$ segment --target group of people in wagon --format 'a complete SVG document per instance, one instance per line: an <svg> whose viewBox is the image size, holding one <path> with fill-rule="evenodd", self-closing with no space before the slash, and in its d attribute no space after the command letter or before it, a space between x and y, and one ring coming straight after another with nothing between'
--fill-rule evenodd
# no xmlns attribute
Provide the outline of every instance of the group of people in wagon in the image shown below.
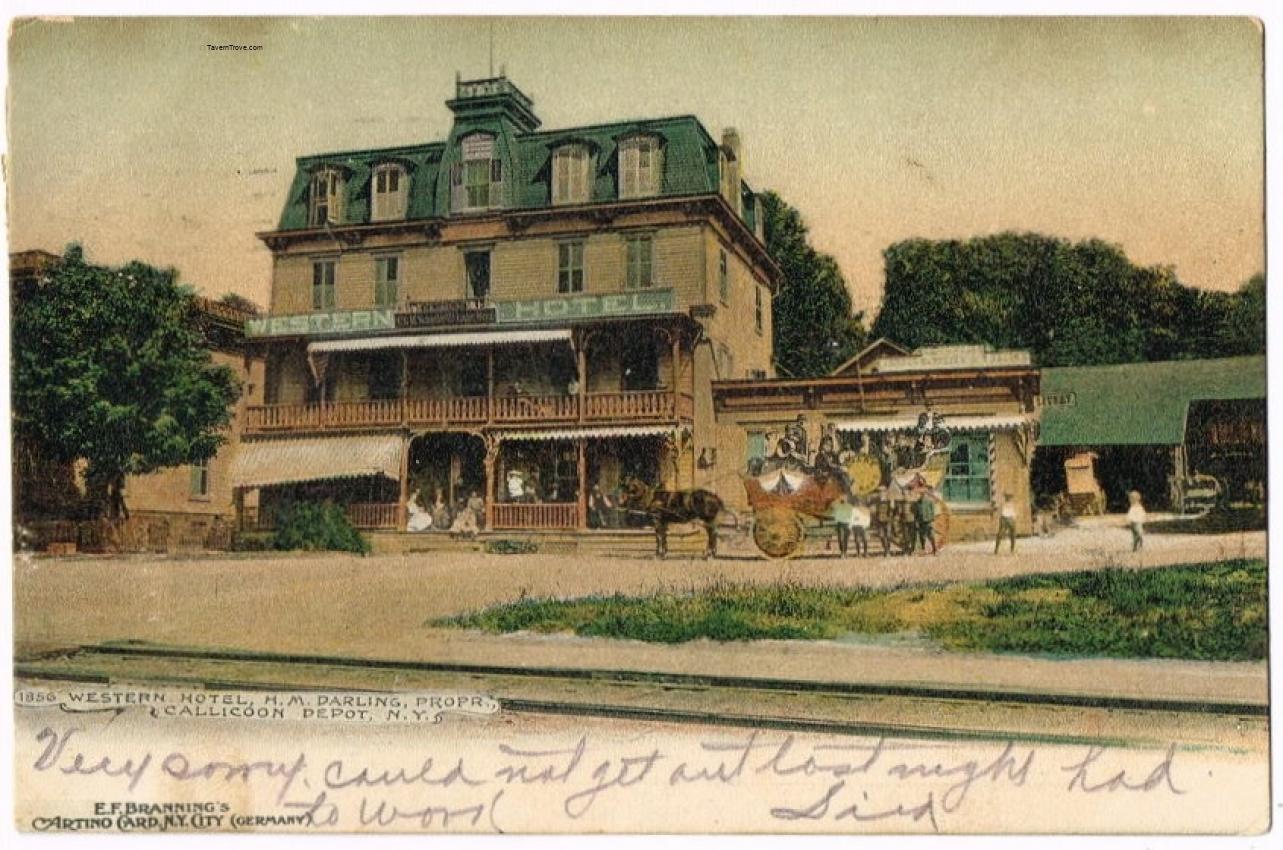
<svg viewBox="0 0 1283 850"><path fill-rule="evenodd" d="M783 497L794 495L813 482L836 481L841 496L830 506L830 518L835 528L840 555L869 556L870 537L876 537L883 555L892 554L893 528L898 525L908 531L897 543L905 555L938 551L934 525L938 510L931 488L918 475L898 484L893 491L885 482L867 494L856 493L847 466L857 453L850 449L840 450L836 434L831 428L824 432L814 453L808 453L808 439L804 417L800 416L785 427L770 456L754 460L749 471L768 493ZM892 475L893 459L887 457L878 459L881 481L895 480Z"/></svg>

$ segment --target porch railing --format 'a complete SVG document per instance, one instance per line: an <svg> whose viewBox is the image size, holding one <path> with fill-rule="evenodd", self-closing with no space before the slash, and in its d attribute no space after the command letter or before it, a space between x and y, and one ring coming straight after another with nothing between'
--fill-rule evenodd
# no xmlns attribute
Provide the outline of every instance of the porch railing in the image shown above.
<svg viewBox="0 0 1283 850"><path fill-rule="evenodd" d="M616 419L672 419L674 415L674 394L665 390L636 391L613 393L592 393L585 396L585 418L594 421Z"/></svg>
<svg viewBox="0 0 1283 850"><path fill-rule="evenodd" d="M376 529L395 528L397 524L399 505L395 503L353 503L346 506L346 514L349 521L354 527L362 529Z"/></svg>
<svg viewBox="0 0 1283 850"><path fill-rule="evenodd" d="M632 422L670 422L675 418L690 419L693 415L693 400L690 395L663 390L587 393L581 410L579 396L567 395L498 396L461 396L442 398L393 399L250 406L245 411L244 431L248 433L292 432L396 427L499 424L570 423L582 420L600 424L611 421Z"/></svg>
<svg viewBox="0 0 1283 850"><path fill-rule="evenodd" d="M492 420L498 422L563 422L576 420L578 413L578 397L570 395L543 395L535 396L495 397L492 401Z"/></svg>
<svg viewBox="0 0 1283 850"><path fill-rule="evenodd" d="M498 503L493 506L493 528L498 529L574 529L578 522L578 506L574 503Z"/></svg>

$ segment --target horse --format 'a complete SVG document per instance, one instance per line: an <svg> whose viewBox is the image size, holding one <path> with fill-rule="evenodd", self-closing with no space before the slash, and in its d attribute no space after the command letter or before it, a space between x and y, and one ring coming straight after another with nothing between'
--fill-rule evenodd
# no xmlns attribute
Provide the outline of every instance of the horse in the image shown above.
<svg viewBox="0 0 1283 850"><path fill-rule="evenodd" d="M667 554L667 532L669 523L700 522L708 535L704 558L715 557L717 553L717 518L724 508L722 500L713 492L703 489L681 490L660 490L636 478L625 481L621 493L621 505L626 508L649 515L654 524L656 536L656 556L661 559Z"/></svg>

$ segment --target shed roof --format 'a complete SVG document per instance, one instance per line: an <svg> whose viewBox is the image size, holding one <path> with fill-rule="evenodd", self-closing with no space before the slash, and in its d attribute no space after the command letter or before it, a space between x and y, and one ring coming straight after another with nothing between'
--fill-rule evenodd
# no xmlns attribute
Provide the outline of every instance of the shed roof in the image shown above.
<svg viewBox="0 0 1283 850"><path fill-rule="evenodd" d="M1266 393L1266 372L1264 355L1232 358L1123 364L1110 366L1049 368L1041 370L1041 392L1043 400L1039 446L1176 445L1184 441L1186 419L1190 402L1208 400L1263 399Z"/></svg>

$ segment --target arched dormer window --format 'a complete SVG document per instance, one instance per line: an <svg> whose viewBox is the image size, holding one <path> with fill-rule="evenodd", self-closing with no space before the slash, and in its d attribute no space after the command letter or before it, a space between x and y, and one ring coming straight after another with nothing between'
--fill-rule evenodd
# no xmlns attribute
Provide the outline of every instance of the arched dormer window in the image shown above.
<svg viewBox="0 0 1283 850"><path fill-rule="evenodd" d="M587 146L580 143L568 143L560 146L554 150L552 160L552 201L553 205L584 203L590 201L590 154Z"/></svg>
<svg viewBox="0 0 1283 850"><path fill-rule="evenodd" d="M461 139L461 160L453 166L451 173L451 207L453 211L482 210L502 206L503 164L497 154L494 137L484 133L476 133Z"/></svg>
<svg viewBox="0 0 1283 850"><path fill-rule="evenodd" d="M652 135L640 135L621 140L619 144L619 176L618 191L620 199L655 196L659 194L662 185L663 163L663 153L659 138Z"/></svg>
<svg viewBox="0 0 1283 850"><path fill-rule="evenodd" d="M309 225L317 227L342 221L342 207L345 184L345 178L342 170L336 167L323 167L313 172L309 190Z"/></svg>
<svg viewBox="0 0 1283 850"><path fill-rule="evenodd" d="M408 202L409 176L405 167L399 163L384 163L376 166L371 177L371 221L401 220L406 217Z"/></svg>

